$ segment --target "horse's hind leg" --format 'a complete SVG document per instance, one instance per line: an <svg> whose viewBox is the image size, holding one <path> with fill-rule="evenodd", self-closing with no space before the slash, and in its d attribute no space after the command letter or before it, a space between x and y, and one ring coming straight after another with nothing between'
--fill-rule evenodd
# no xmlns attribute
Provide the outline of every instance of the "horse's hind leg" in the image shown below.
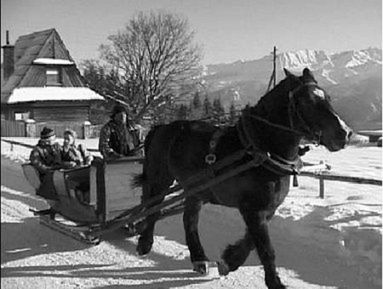
<svg viewBox="0 0 383 289"><path fill-rule="evenodd" d="M193 263L194 270L202 274L207 273L207 268L204 262L209 260L206 256L203 248L200 241L198 230L199 213L202 205L202 201L195 197L190 197L185 199L185 207L183 217L184 226L185 232L186 242L188 246L190 253L191 262Z"/></svg>
<svg viewBox="0 0 383 289"><path fill-rule="evenodd" d="M140 234L136 250L139 255L145 255L150 252L153 244L153 237L155 225L160 216L160 211L150 215L145 218L144 223L144 228ZM160 193L169 186L164 184L160 185L143 184L143 190L142 203L149 200L152 197L156 196L156 194ZM162 199L152 205L153 206L160 203L164 200Z"/></svg>
<svg viewBox="0 0 383 289"><path fill-rule="evenodd" d="M265 271L265 283L269 289L284 289L286 288L282 283L278 275L276 270L275 259L275 252L270 239L268 229L268 220L272 214L270 211L256 211L254 206L251 205L251 203L243 203L240 207L240 211L243 217L248 228L248 230L252 238L258 254Z"/></svg>

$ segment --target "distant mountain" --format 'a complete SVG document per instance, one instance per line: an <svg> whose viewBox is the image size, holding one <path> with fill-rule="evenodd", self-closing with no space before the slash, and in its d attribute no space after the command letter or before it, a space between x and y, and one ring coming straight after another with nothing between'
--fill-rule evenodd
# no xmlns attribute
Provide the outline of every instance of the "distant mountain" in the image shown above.
<svg viewBox="0 0 383 289"><path fill-rule="evenodd" d="M286 68L299 76L305 67L311 68L319 84L329 92L333 99L334 107L347 122L356 129L381 129L382 117L382 50L375 48L330 54L320 50L303 50L292 52L280 53L277 58L277 82L284 78L283 68ZM248 104L255 104L265 92L272 72L272 54L259 59L250 61L239 61L227 64L208 65L204 67L201 75L209 92L211 98L220 97L225 107L229 107L232 101L239 107Z"/></svg>

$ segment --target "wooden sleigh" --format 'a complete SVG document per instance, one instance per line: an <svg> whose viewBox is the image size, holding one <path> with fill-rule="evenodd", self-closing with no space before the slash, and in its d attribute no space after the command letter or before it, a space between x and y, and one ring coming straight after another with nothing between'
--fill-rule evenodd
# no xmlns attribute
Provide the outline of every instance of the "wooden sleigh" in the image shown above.
<svg viewBox="0 0 383 289"><path fill-rule="evenodd" d="M140 172L142 158L132 157L106 162L101 159L96 159L90 166L71 169L54 171L52 175L52 182L47 187L56 194L56 200L46 200L51 207L51 209L38 211L31 209L32 212L40 218L41 223L86 242L94 244L99 242L99 236L91 236L89 233L106 227L114 218L130 208L137 206L141 201L141 192L140 188L132 189L131 186L132 177ZM41 194L41 184L39 173L31 164L27 163L22 165L23 172L29 183L35 188L37 195ZM79 190L80 183L88 183L88 191L83 191Z"/></svg>

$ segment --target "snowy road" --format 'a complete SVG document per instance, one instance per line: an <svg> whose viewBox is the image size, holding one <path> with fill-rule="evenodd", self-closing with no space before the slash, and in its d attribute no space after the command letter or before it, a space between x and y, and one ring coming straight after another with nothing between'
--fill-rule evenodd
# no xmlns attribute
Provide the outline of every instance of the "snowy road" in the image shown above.
<svg viewBox="0 0 383 289"><path fill-rule="evenodd" d="M125 238L123 232L115 232L105 236L104 240L99 246L87 246L40 225L37 219L28 211L28 207L45 208L44 202L33 195L33 191L22 175L20 164L10 159L2 156L1 173L2 177L1 190L1 288L167 288L264 288L263 272L255 252L251 255L245 265L225 278L219 278L214 267L209 276L202 277L192 272L187 249L185 245L181 216L174 216L159 222L156 229L156 238L153 252L143 259L135 255L136 238ZM292 196L271 223L271 237L276 251L278 270L285 284L294 289L313 288L373 289L380 288L381 273L372 271L381 269L381 234L369 228L362 234L374 247L365 251L373 255L360 260L353 257L344 244L345 234L330 227L339 221L325 219L334 214L334 208L325 204L316 205L306 196L300 196L303 190L292 190ZM237 211L215 206L205 206L202 212L200 228L201 238L207 253L213 261L218 259L221 252L226 245L238 239L244 232L244 227ZM297 208L290 204L307 197L307 205L299 201L299 207L309 208L306 214L298 219L281 217ZM381 217L380 208L367 214L362 213L359 217ZM313 179L301 179L301 184L305 191L312 185ZM377 206L373 204L365 204L366 207Z"/></svg>

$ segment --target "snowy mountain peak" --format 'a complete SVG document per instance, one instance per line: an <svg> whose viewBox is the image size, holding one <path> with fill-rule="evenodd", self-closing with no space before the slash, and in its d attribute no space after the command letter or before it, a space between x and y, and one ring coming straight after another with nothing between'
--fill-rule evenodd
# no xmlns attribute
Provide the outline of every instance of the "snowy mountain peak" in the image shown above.
<svg viewBox="0 0 383 289"><path fill-rule="evenodd" d="M371 54L369 50L362 50L358 51L352 51L351 60L344 66L350 68L352 67L364 65L370 61L380 64L382 64L381 59L381 53L380 56L380 60L379 58L379 54L372 53Z"/></svg>
<svg viewBox="0 0 383 289"><path fill-rule="evenodd" d="M332 65L330 55L323 51L304 49L306 50L300 50L292 52L293 51L283 53L279 56L280 60L281 67L283 67L292 70L301 70L306 67L312 69L316 69L323 66L328 64Z"/></svg>

